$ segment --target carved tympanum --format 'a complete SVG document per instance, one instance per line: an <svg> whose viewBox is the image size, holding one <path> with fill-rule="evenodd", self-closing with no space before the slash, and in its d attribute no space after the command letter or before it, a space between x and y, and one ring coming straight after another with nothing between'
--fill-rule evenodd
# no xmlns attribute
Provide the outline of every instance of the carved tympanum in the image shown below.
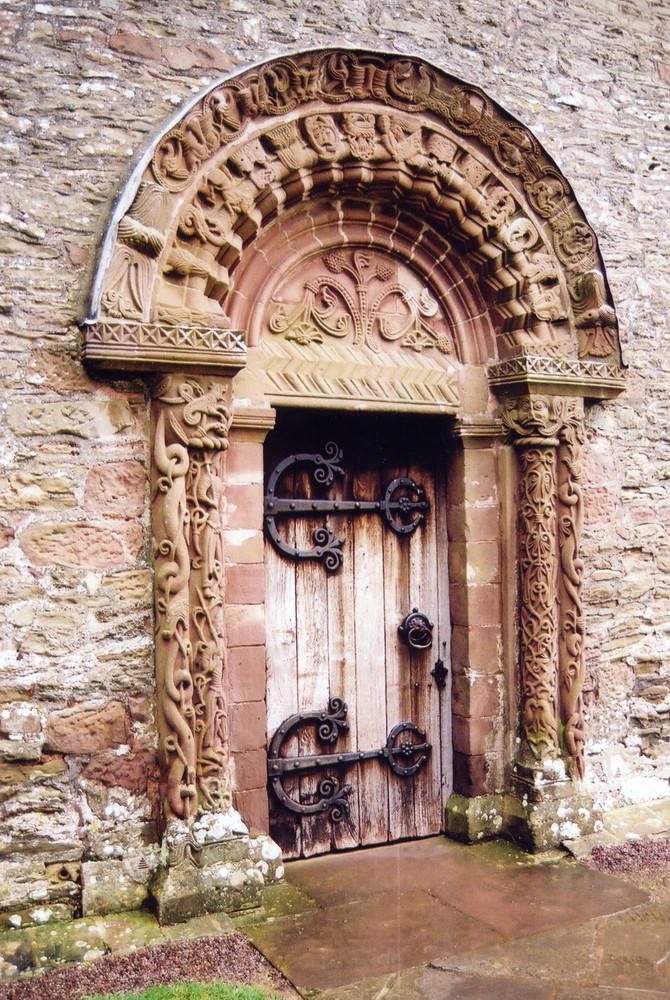
<svg viewBox="0 0 670 1000"><path fill-rule="evenodd" d="M222 590L223 580L222 528L220 517L222 483L220 465L222 453L227 446L230 417L222 386L171 375L158 384L154 393L153 500L152 522L155 569L156 657L158 725L166 783L164 801L166 817L191 821L199 807L205 810L228 808L230 801L228 774L227 719L224 679L226 653Z"/></svg>
<svg viewBox="0 0 670 1000"><path fill-rule="evenodd" d="M390 256L368 248L343 246L301 265L298 274L290 276L273 298L267 321L267 328L271 333L301 344L321 343L328 338L340 339L378 351L386 343L419 352L432 347L445 354L453 353L453 341L443 311L431 292L409 269Z"/></svg>

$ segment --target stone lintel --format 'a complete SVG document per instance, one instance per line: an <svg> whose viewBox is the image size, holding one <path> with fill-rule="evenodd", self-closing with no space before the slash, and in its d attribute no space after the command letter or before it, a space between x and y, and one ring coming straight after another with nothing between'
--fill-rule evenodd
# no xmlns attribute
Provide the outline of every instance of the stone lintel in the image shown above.
<svg viewBox="0 0 670 1000"><path fill-rule="evenodd" d="M489 364L487 371L491 389L499 395L513 396L528 395L560 395L581 398L603 399L616 397L625 389L624 372L618 365L601 362L557 358L529 354L506 359Z"/></svg>

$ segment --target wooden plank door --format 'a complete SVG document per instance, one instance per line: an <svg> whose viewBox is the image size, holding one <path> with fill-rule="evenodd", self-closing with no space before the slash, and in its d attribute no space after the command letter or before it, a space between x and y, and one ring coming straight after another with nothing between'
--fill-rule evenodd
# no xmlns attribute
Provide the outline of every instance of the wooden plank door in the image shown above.
<svg viewBox="0 0 670 1000"><path fill-rule="evenodd" d="M409 537L396 534L378 512L276 518L281 537L299 550L313 546L313 530L326 522L343 541L341 568L330 574L320 560L287 558L266 538L267 708L268 744L284 721L297 713L326 711L332 697L346 701L348 727L331 746L319 741L314 725L306 725L281 747L281 756L302 757L327 753L345 754L385 747L391 727L408 719L424 731L431 748L422 767L410 778L393 773L384 757L329 767L308 774L283 776L282 784L289 798L305 803L318 802L320 781L331 776L347 788L347 811L337 823L329 810L309 816L290 811L269 788L271 832L288 858L306 855L439 833L451 782L449 689L439 687L430 671L449 646L444 437L440 421L409 417L281 411L266 446L266 474L291 454L322 454L328 440L341 446L343 473L324 489L314 482L309 463L296 463L279 481L277 495L317 499L372 501L382 499L391 480L406 475L424 487L430 508L426 519ZM398 629L406 615L416 607L434 623L432 648L415 652L403 641Z"/></svg>

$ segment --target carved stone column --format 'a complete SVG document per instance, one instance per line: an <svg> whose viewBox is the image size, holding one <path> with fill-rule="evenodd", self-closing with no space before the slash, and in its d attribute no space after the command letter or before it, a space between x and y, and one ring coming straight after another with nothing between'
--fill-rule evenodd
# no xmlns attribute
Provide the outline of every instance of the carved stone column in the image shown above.
<svg viewBox="0 0 670 1000"><path fill-rule="evenodd" d="M550 398L539 396L525 396L509 402L503 411L503 418L511 434L519 459L519 496L518 500L520 631L520 722L525 751L530 751L530 759L541 761L548 757L555 758L560 755L557 719L557 616L556 569L557 548L556 529L556 454L559 443L560 422L552 416Z"/></svg>
<svg viewBox="0 0 670 1000"><path fill-rule="evenodd" d="M581 695L584 671L581 536L582 521L581 450L583 439L583 400L545 395L529 395L505 401L502 414L518 457L519 698L520 746L513 774L520 801L516 814L513 808L511 826L530 846L543 847L569 834L579 816L580 832L586 832L592 803L571 785L570 778L583 778L585 733Z"/></svg>
<svg viewBox="0 0 670 1000"><path fill-rule="evenodd" d="M225 380L172 374L156 383L153 402L152 497L153 554L155 563L156 695L165 830L163 846L164 864L153 883L152 892L161 922L172 922L213 911L257 905L270 860L279 863L279 851L267 837L251 841L237 811L232 808L229 760L222 509L222 457L227 446L230 417Z"/></svg>

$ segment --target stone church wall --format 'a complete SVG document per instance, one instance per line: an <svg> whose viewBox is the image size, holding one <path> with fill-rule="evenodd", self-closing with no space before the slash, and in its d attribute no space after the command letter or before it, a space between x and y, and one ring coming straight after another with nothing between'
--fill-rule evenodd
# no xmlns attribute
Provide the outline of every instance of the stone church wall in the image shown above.
<svg viewBox="0 0 670 1000"><path fill-rule="evenodd" d="M153 707L153 621L149 540L148 397L142 379L104 379L86 372L77 357L93 265L106 220L137 155L185 102L227 71L272 55L317 45L344 44L417 54L482 89L531 129L573 185L583 211L597 233L617 311L628 370L628 389L619 399L589 406L584 485L589 739L587 784L605 806L666 796L670 777L670 390L669 118L670 88L669 10L663 2L529 0L525 3L426 1L421 5L355 0L342 7L305 0L190 0L152 4L119 0L66 4L0 1L0 379L3 387L0 483L0 778L0 861L21 866L33 884L31 902L72 908L81 860L127 858L129 884L141 884L149 845L155 843L158 804Z"/></svg>

